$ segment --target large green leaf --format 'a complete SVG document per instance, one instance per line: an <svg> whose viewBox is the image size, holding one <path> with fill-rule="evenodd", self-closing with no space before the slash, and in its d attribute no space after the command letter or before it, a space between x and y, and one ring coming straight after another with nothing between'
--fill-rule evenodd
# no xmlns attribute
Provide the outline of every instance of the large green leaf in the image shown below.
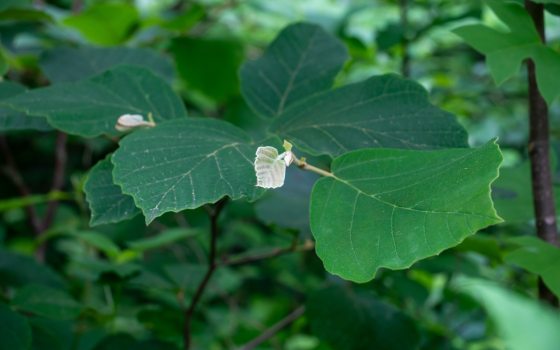
<svg viewBox="0 0 560 350"><path fill-rule="evenodd" d="M113 165L108 157L95 165L91 170L84 185L84 191L91 210L91 215L90 224L91 226L122 221L133 217L141 212L134 204L132 197L123 194L121 188L113 183Z"/></svg>
<svg viewBox="0 0 560 350"><path fill-rule="evenodd" d="M115 45L124 42L128 37L134 24L138 21L138 13L133 5L125 3L109 2L103 3L94 3L84 11L73 15L63 20L64 25L77 29L86 39L95 44L104 45Z"/></svg>
<svg viewBox="0 0 560 350"><path fill-rule="evenodd" d="M28 322L24 317L13 311L8 307L1 303L0 304L0 348L14 350L28 350L31 345L31 329Z"/></svg>
<svg viewBox="0 0 560 350"><path fill-rule="evenodd" d="M535 237L529 236L524 237L516 237L508 241L514 243L520 247L505 255L505 261L519 266L533 273L541 276L545 284L558 296L560 296L560 271L558 267L560 263L560 249Z"/></svg>
<svg viewBox="0 0 560 350"><path fill-rule="evenodd" d="M470 45L487 56L487 62L491 73L497 84L500 84L517 73L523 61L528 58L532 58L536 62L537 81L541 92L549 105L560 95L560 84L556 78L560 73L560 54L543 44L530 16L520 4L510 3L500 0L485 0L492 10L509 28L509 32L501 32L483 25L469 25L458 28L454 32L460 36Z"/></svg>
<svg viewBox="0 0 560 350"><path fill-rule="evenodd" d="M420 341L420 336L413 320L392 306L376 299L375 295L367 293L362 293L336 286L332 286L315 292L308 298L306 314L310 321L313 333L326 342L334 349L357 350L369 349L384 350L392 350L417 349Z"/></svg>
<svg viewBox="0 0 560 350"><path fill-rule="evenodd" d="M492 282L473 278L461 277L454 280L454 286L459 290L469 295L480 302L487 310L504 342L506 349L517 350L537 349L542 350L556 350L560 341L560 317L556 310L549 309L535 301L512 292Z"/></svg>
<svg viewBox="0 0 560 350"><path fill-rule="evenodd" d="M12 303L17 309L56 320L62 320L75 318L82 312L82 306L66 293L60 290L54 289L44 286L30 284L19 290L12 301Z"/></svg>
<svg viewBox="0 0 560 350"><path fill-rule="evenodd" d="M410 80L403 79L395 75L383 75L334 90L314 95L293 106L271 123L270 129L301 148L313 154L326 154L336 156L356 149L378 147L416 149L430 149L454 147L467 147L467 134L452 115L437 108L430 104L426 90L418 84Z"/></svg>
<svg viewBox="0 0 560 350"><path fill-rule="evenodd" d="M370 149L351 152L335 159L332 164L333 176L323 178L316 183L312 192L310 212L311 229L316 241L316 251L328 271L350 280L362 283L371 280L380 266L395 269L407 268L417 260L438 254L445 249L455 246L478 230L501 221L494 210L490 196L490 184L497 176L502 157L497 145L491 142L482 147L474 149L455 149L431 151L422 151L383 149Z"/></svg>
<svg viewBox="0 0 560 350"><path fill-rule="evenodd" d="M51 128L43 117L32 117L12 109L6 106L0 106L0 132L15 130L25 130L29 129L42 131L51 129ZM7 81L0 82L0 101L23 93L26 91L25 87L19 84Z"/></svg>
<svg viewBox="0 0 560 350"><path fill-rule="evenodd" d="M304 23L300 23L286 27L271 44L262 57L257 60L245 63L241 70L241 89L246 100L256 113L265 117L273 117L279 115L292 104L307 97L312 94L328 89L332 86L335 77L347 59L347 53L343 44L316 25Z"/></svg>
<svg viewBox="0 0 560 350"><path fill-rule="evenodd" d="M32 90L28 92L0 102L32 115L45 116L52 126L68 133L88 137L92 137L104 134L116 134L115 125L119 116L125 114L142 114L145 119L148 114L152 113L156 123L170 119L186 117L186 111L181 100L163 80L144 68L122 66L108 71L90 79L77 82L59 84L44 88Z"/></svg>
<svg viewBox="0 0 560 350"><path fill-rule="evenodd" d="M81 80L92 77L118 65L131 65L143 67L149 70L153 73L169 81L173 80L174 73L174 69L169 60L162 55L152 50L144 48L133 48L123 47L103 48L83 46L78 48L68 47L58 47L48 51L41 56L40 65L45 74L52 83L56 83Z"/></svg>
<svg viewBox="0 0 560 350"><path fill-rule="evenodd" d="M200 91L207 96L221 102L239 93L239 84L238 71L243 59L243 46L238 42L230 40L208 39L182 37L173 39L170 48L173 55L181 78L185 84L187 89Z"/></svg>
<svg viewBox="0 0 560 350"><path fill-rule="evenodd" d="M243 131L228 123L218 120L189 118L162 123L156 127L136 132L121 141L119 150L114 153L112 160L114 167L114 180L122 189L124 193L132 196L136 204L143 212L148 223L165 212L196 208L207 203L213 203L225 196L237 199L244 197L252 198L262 191L256 188L256 178L253 166L255 147L250 144L251 140Z"/></svg>

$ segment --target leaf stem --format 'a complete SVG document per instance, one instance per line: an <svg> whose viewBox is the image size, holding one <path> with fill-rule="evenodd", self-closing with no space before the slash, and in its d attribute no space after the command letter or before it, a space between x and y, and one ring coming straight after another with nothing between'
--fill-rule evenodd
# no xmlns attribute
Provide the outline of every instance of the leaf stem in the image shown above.
<svg viewBox="0 0 560 350"><path fill-rule="evenodd" d="M531 167L533 198L537 232L538 237L551 244L558 245L558 235L556 223L556 213L552 185L549 148L549 132L548 109L546 102L540 92L537 83L535 64L530 58L527 62L529 93L529 121L530 131L528 149ZM525 0L525 7L532 19L543 42L545 42L544 9L543 4L538 4ZM558 300L555 296L539 278L539 298L553 305L558 306Z"/></svg>
<svg viewBox="0 0 560 350"><path fill-rule="evenodd" d="M294 156L294 162L299 168L316 173L322 176L329 177L335 177L333 173L327 171L316 167L307 163L305 159L303 157L299 159L298 158Z"/></svg>
<svg viewBox="0 0 560 350"><path fill-rule="evenodd" d="M208 259L208 269L202 280L198 286L189 306L184 314L183 337L184 349L189 350L191 343L191 321L197 305L205 291L212 276L218 266L216 258L217 246L217 240L219 232L218 219L220 213L227 202L227 199L222 199L211 208L208 211L211 226L210 233L211 234L210 241L210 245Z"/></svg>

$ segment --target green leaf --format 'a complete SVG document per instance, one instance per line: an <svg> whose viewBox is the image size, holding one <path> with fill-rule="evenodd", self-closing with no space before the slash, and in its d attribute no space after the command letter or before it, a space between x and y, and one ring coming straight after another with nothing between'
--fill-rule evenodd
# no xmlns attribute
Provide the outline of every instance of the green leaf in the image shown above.
<svg viewBox="0 0 560 350"><path fill-rule="evenodd" d="M79 315L82 310L82 306L69 295L67 293L57 289L53 289L49 287L32 284L24 287L17 292L12 302L13 306L19 310L29 312L41 316L57 320L73 319Z"/></svg>
<svg viewBox="0 0 560 350"><path fill-rule="evenodd" d="M80 13L67 18L63 20L64 24L77 30L88 40L92 43L102 45L114 45L122 43L128 38L133 26L138 21L138 14L134 6L124 3L114 3L97 3Z"/></svg>
<svg viewBox="0 0 560 350"><path fill-rule="evenodd" d="M109 257L113 258L119 255L121 251L119 247L110 239L104 235L100 233L92 231L79 231L68 233L72 236L75 237L89 245L104 253Z"/></svg>
<svg viewBox="0 0 560 350"><path fill-rule="evenodd" d="M4 21L35 22L33 21L41 22L54 23L53 17L47 13L43 11L37 9L20 7L21 8L12 8L0 11L0 21Z"/></svg>
<svg viewBox="0 0 560 350"><path fill-rule="evenodd" d="M466 25L453 31L477 50L487 56L487 61L491 74L498 85L517 74L522 63L526 59L530 58L535 60L538 86L541 92L549 105L560 95L560 84L556 78L560 73L560 54L543 44L530 16L523 7L518 4L497 0L486 0L486 2L499 19L507 25L509 32L501 32L483 25Z"/></svg>
<svg viewBox="0 0 560 350"><path fill-rule="evenodd" d="M492 142L475 149L455 149L431 151L422 151L383 149L370 149L351 152L335 159L332 164L333 177L325 177L317 182L312 191L310 211L311 229L316 241L316 251L329 272L356 282L365 282L373 279L378 268L402 269L421 259L438 254L443 250L454 246L484 227L501 222L494 209L490 197L490 184L496 179L502 156L497 145Z"/></svg>
<svg viewBox="0 0 560 350"><path fill-rule="evenodd" d="M245 63L241 70L241 89L246 100L256 113L265 117L274 117L282 114L284 110L298 101L302 100L315 93L329 89L333 83L334 79L348 57L346 50L343 44L326 32L319 26L306 23L300 23L286 27L271 44L262 57L257 60Z"/></svg>
<svg viewBox="0 0 560 350"><path fill-rule="evenodd" d="M203 232L198 229L175 228L164 231L160 233L155 236L133 241L126 242L127 244L133 251L143 252L148 250L160 248L178 241L181 241L199 234Z"/></svg>
<svg viewBox="0 0 560 350"><path fill-rule="evenodd" d="M54 287L60 287L64 285L63 279L47 266L39 264L32 258L14 253L0 248L0 279L4 285L13 285L18 286L33 283L42 284Z"/></svg>
<svg viewBox="0 0 560 350"><path fill-rule="evenodd" d="M53 83L76 81L92 77L118 65L130 65L142 67L149 70L156 75L168 81L172 81L174 76L174 69L169 59L153 50L144 48L132 48L124 47L102 48L84 46L76 48L68 47L58 47L48 51L40 57L40 66L49 80Z"/></svg>
<svg viewBox="0 0 560 350"><path fill-rule="evenodd" d="M453 283L456 289L469 295L480 302L487 310L504 342L507 349L516 350L538 349L543 350L556 350L560 341L560 317L557 312L547 308L535 301L512 292L492 282L473 278L461 277L456 279Z"/></svg>
<svg viewBox="0 0 560 350"><path fill-rule="evenodd" d="M124 114L141 114L146 118L148 114L152 113L156 123L166 120L186 117L186 111L182 102L165 81L143 68L122 66L113 69L87 80L76 82L57 84L49 87L32 90L0 102L32 115L45 116L52 126L68 133L88 137L92 137L104 134L116 135L115 125L118 117Z"/></svg>
<svg viewBox="0 0 560 350"><path fill-rule="evenodd" d="M451 114L443 111L430 104L426 90L415 82L401 78L395 75L385 75L371 78L365 81L311 96L288 110L272 122L270 130L312 154L325 154L335 156L357 149L375 147L417 149L431 149L455 147L467 147L467 134Z"/></svg>
<svg viewBox="0 0 560 350"><path fill-rule="evenodd" d="M243 131L226 122L217 120L189 118L162 123L154 128L137 131L122 140L119 148L112 157L115 183L121 186L124 193L130 195L134 198L136 206L142 210L148 223L166 212L178 212L184 209L193 209L208 203L214 203L226 195L236 200L243 197L254 198L263 191L256 189L256 178L253 166L253 160L256 147L250 145L251 140Z"/></svg>
<svg viewBox="0 0 560 350"><path fill-rule="evenodd" d="M337 286L332 286L313 293L308 299L306 313L309 318L313 333L326 342L334 349L357 350L370 349L374 345L375 350L392 350L417 349L420 341L420 336L413 320L391 305L387 304L376 299L375 295L368 293L362 293Z"/></svg>
<svg viewBox="0 0 560 350"><path fill-rule="evenodd" d="M2 2L0 2L0 10L4 11L3 10L11 8L20 8L25 7L29 5L31 5L32 0L2 0Z"/></svg>
<svg viewBox="0 0 560 350"><path fill-rule="evenodd" d="M173 39L171 43L171 52L174 56L179 74L188 89L196 90L217 101L221 102L238 93L239 89L239 85L238 70L244 57L243 48L240 43L231 40L203 39L182 37Z"/></svg>
<svg viewBox="0 0 560 350"><path fill-rule="evenodd" d="M91 226L122 221L132 218L141 212L135 205L132 197L123 194L121 188L113 183L113 165L110 160L110 155L107 158L97 163L91 170L84 184L84 191L86 195L86 199L92 212L90 222Z"/></svg>
<svg viewBox="0 0 560 350"><path fill-rule="evenodd" d="M2 132L16 130L38 130L43 131L50 130L51 128L46 121L45 118L29 116L5 106L0 106L0 133ZM25 87L19 84L7 81L0 82L0 101L23 93L26 91Z"/></svg>
<svg viewBox="0 0 560 350"><path fill-rule="evenodd" d="M2 349L19 350L26 350L30 348L31 344L31 329L26 318L13 311L5 305L0 303L0 346Z"/></svg>
<svg viewBox="0 0 560 350"><path fill-rule="evenodd" d="M504 220L507 224L513 224L526 223L534 219L534 215L532 189L530 164L528 160L518 166L500 169L500 176L493 184L493 199L498 213ZM560 191L557 186L554 186L555 202L560 204Z"/></svg>
<svg viewBox="0 0 560 350"><path fill-rule="evenodd" d="M542 277L545 284L558 296L560 296L560 272L557 267L560 262L560 249L535 237L528 236L524 237L518 237L507 240L519 246L518 248L505 255L504 260L509 263L517 265L529 271Z"/></svg>

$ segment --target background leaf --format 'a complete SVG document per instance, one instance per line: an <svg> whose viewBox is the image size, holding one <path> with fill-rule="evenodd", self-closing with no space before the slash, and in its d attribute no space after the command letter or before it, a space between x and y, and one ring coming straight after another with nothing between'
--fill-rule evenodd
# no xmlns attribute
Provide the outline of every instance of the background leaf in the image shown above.
<svg viewBox="0 0 560 350"><path fill-rule="evenodd" d="M244 197L253 198L262 191L256 189L256 177L253 168L253 160L256 148L250 145L250 139L243 131L226 122L217 120L189 118L160 124L154 128L138 131L122 140L119 148L112 157L114 168L114 180L122 188L123 192L133 197L137 206L142 210L148 223L165 212L196 208L209 203L213 203L226 196L236 199Z"/></svg>
<svg viewBox="0 0 560 350"><path fill-rule="evenodd" d="M51 130L51 128L43 117L36 117L28 116L25 114L12 109L6 106L0 106L0 132L16 130L38 130L42 131ZM0 102L5 99L24 93L26 91L25 87L19 84L7 81L0 82Z"/></svg>
<svg viewBox="0 0 560 350"><path fill-rule="evenodd" d="M196 90L217 101L222 102L237 94L239 90L239 84L238 71L244 56L242 45L236 41L230 40L204 39L183 37L181 38L176 38L172 40L170 49L175 59L177 69L183 82L188 90Z"/></svg>
<svg viewBox="0 0 560 350"><path fill-rule="evenodd" d="M44 286L29 284L19 290L12 301L12 303L17 309L56 320L72 319L78 316L82 310L82 306L73 299L68 294L63 291Z"/></svg>
<svg viewBox="0 0 560 350"><path fill-rule="evenodd" d="M3 349L18 350L26 350L30 348L31 342L31 329L28 322L24 317L13 311L5 305L0 303L0 329L3 329L0 333L0 345Z"/></svg>
<svg viewBox="0 0 560 350"><path fill-rule="evenodd" d="M555 349L560 341L560 334L558 330L560 326L560 318L557 313L532 300L507 290L493 282L473 278L461 277L453 281L456 289L471 296L484 306L493 320L507 348L513 350L523 350L530 349L551 350Z"/></svg>
<svg viewBox="0 0 560 350"><path fill-rule="evenodd" d="M126 41L133 26L138 21L138 14L135 7L127 3L107 2L101 3L93 3L91 7L80 13L69 17L63 20L64 24L77 30L88 40L92 43L102 45L115 45Z"/></svg>
<svg viewBox="0 0 560 350"><path fill-rule="evenodd" d="M329 89L332 85L335 77L347 59L347 53L344 45L317 25L305 23L298 23L286 27L270 45L261 58L245 63L241 70L241 89L247 102L257 114L266 117L274 117L279 115L292 104L318 92Z"/></svg>
<svg viewBox="0 0 560 350"><path fill-rule="evenodd" d="M45 52L40 59L40 66L43 71L49 80L53 83L76 81L92 77L119 65L138 66L149 70L154 74L168 81L172 81L174 77L174 69L169 59L154 50L143 48L115 47L111 48L103 48L84 46L79 47L58 47Z"/></svg>
<svg viewBox="0 0 560 350"><path fill-rule="evenodd" d="M558 296L560 296L560 272L556 267L560 260L560 249L533 236L528 236L524 237L509 238L508 242L518 245L518 248L508 253L504 257L505 261L519 266L529 271L542 277L545 284Z"/></svg>
<svg viewBox="0 0 560 350"><path fill-rule="evenodd" d="M32 90L28 92L0 102L5 102L9 106L32 115L45 116L52 126L68 133L88 137L92 137L104 134L116 134L115 125L118 117L124 114L142 114L146 120L148 113L152 113L156 123L165 120L186 117L186 111L182 102L178 97L164 81L147 70L142 68L121 66L84 81L58 84L49 87Z"/></svg>
<svg viewBox="0 0 560 350"><path fill-rule="evenodd" d="M420 259L437 254L446 249L456 245L480 229L501 222L494 209L490 197L490 184L497 178L497 171L502 159L498 146L493 142L476 149L456 149L433 151L419 151L384 149L374 149L351 152L335 159L332 165L333 177L322 178L314 186L311 199L310 215L311 229L316 241L316 251L329 272L356 282L365 282L373 279L378 268L403 269Z"/></svg>
<svg viewBox="0 0 560 350"><path fill-rule="evenodd" d="M363 293L339 286L333 286L311 293L306 306L306 314L310 320L312 331L335 349L360 350L369 348L375 343L375 349L388 350L417 349L420 342L420 336L413 320L394 307L378 300L375 296L369 293Z"/></svg>
<svg viewBox="0 0 560 350"><path fill-rule="evenodd" d="M357 149L375 147L417 149L431 149L451 147L467 147L467 136L465 130L460 126L452 115L437 108L429 103L427 93L419 84L393 75L386 75L371 78L363 82L349 85L334 90L313 95L289 109L271 123L270 130L293 143L300 148L312 154L324 154L335 156Z"/></svg>

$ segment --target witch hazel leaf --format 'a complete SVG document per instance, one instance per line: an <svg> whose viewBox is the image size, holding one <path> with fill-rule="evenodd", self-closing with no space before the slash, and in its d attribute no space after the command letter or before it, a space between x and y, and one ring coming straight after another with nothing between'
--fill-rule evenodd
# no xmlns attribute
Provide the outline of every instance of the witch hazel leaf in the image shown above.
<svg viewBox="0 0 560 350"><path fill-rule="evenodd" d="M278 153L276 148L269 146L265 146L263 147L258 147L254 164L257 180L257 186L264 188L277 188L283 186L285 178L286 168L286 163L283 158Z"/></svg>

